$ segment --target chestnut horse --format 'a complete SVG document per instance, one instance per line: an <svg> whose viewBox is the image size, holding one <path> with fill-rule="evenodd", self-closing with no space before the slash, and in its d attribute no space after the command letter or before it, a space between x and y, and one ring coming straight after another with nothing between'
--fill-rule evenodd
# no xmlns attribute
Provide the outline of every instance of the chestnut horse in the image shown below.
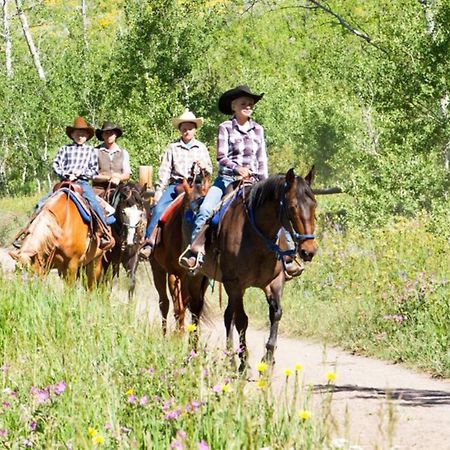
<svg viewBox="0 0 450 450"><path fill-rule="evenodd" d="M80 268L86 268L88 290L92 289L101 276L101 256L105 253L98 248L98 238L90 229L92 223L85 223L72 198L73 192L58 190L47 201L31 223L20 249L9 253L22 265L30 267L41 275L47 274L52 268L56 268L59 275L65 279L69 284L73 283L77 277Z"/></svg>
<svg viewBox="0 0 450 450"><path fill-rule="evenodd" d="M204 296L209 280L202 274L191 276L179 265L178 260L180 255L187 243L187 236L183 230L186 224L185 215L191 210L191 202L205 195L209 187L210 178L201 176L201 181L190 183L184 181L182 186L186 192L179 195L171 213L159 231L160 235L150 260L155 286L159 295L159 305L162 318L163 333L167 332L167 318L169 307L166 285L168 285L172 299L177 329L183 332L186 308L192 313L192 323L197 325L203 308Z"/></svg>
<svg viewBox="0 0 450 450"><path fill-rule="evenodd" d="M142 187L137 183L129 182L118 185L116 189L110 190L106 199L115 209L114 215L116 220L112 227L112 233L115 240L115 246L109 251L108 251L103 259L103 266L105 273L111 265L112 267L112 276L118 276L121 263L124 268L130 280L128 292L129 299L133 296L135 285L135 276L138 264L138 253L144 234L146 223L146 210L144 204L143 196L147 186Z"/></svg>
<svg viewBox="0 0 450 450"><path fill-rule="evenodd" d="M246 288L257 287L264 291L269 307L270 335L266 345L265 361L272 363L277 340L278 327L282 314L281 301L284 285L286 280L282 260L286 252L282 251L277 242L279 233L282 228L288 231L296 245L296 252L305 261L310 261L316 253L316 247L314 234L316 201L311 186L314 174L313 168L305 178L296 175L291 168L286 174L273 176L241 191L225 212L216 232L211 226L206 230L205 255L204 262L199 272L222 283L228 295L228 303L224 315L228 350L232 351L232 325L234 324L239 334L240 372L246 368L247 362L246 332L248 325L248 317L244 310L243 299Z"/></svg>

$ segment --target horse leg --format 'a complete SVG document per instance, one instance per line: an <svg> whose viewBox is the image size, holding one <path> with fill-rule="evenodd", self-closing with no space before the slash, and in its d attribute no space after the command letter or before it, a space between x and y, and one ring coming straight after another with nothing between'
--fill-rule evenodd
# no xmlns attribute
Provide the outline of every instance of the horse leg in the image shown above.
<svg viewBox="0 0 450 450"><path fill-rule="evenodd" d="M239 372L244 372L247 368L247 360L248 354L246 342L246 332L248 325L248 317L244 311L243 300L244 290L234 281L232 282L224 282L224 286L229 298L227 307L225 311L224 318L227 337L227 348L229 352L233 352L232 343L232 327L233 321L239 336L239 348L238 352L240 360Z"/></svg>
<svg viewBox="0 0 450 450"><path fill-rule="evenodd" d="M169 299L167 295L166 282L167 284L167 274L165 270L158 264L153 257L150 262L152 269L154 284L159 296L159 306L162 318L162 326L163 334L165 335L167 331L167 317L169 309Z"/></svg>
<svg viewBox="0 0 450 450"><path fill-rule="evenodd" d="M279 322L282 316L281 300L285 281L283 274L281 273L275 280L264 289L269 307L270 329L269 339L266 344L266 353L263 359L268 363L272 365L275 363L274 356L274 352L276 347Z"/></svg>
<svg viewBox="0 0 450 450"><path fill-rule="evenodd" d="M202 275L198 275L194 277L187 276L184 281L188 288L188 299L187 305L191 313L192 323L196 325L197 329L191 334L191 342L194 349L196 349L198 344L198 327L204 304L204 298L205 294L208 284L208 278Z"/></svg>
<svg viewBox="0 0 450 450"><path fill-rule="evenodd" d="M136 251L136 255L131 258L128 262L128 268L126 267L127 272L130 280L130 283L128 291L128 296L129 300L132 300L134 294L135 288L135 276L137 268L138 262L137 252Z"/></svg>
<svg viewBox="0 0 450 450"><path fill-rule="evenodd" d="M168 275L168 280L169 290L172 298L174 309L174 314L176 322L177 330L180 332L184 331L185 309L185 305L183 299L182 286L181 282L180 277L172 273Z"/></svg>

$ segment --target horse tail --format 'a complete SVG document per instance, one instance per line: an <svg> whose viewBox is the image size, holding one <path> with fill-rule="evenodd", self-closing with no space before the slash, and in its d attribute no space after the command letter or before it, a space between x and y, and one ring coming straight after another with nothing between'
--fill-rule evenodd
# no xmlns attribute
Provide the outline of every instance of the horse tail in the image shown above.
<svg viewBox="0 0 450 450"><path fill-rule="evenodd" d="M25 266L30 265L36 261L40 269L44 269L55 249L62 234L62 230L54 214L49 210L44 208L36 217L30 225L28 230L28 234L24 240L21 247L18 251L10 253L12 257Z"/></svg>

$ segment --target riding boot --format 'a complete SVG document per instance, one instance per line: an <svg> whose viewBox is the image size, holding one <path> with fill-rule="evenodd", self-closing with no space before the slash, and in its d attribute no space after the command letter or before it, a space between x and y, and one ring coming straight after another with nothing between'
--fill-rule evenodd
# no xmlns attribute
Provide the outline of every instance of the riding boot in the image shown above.
<svg viewBox="0 0 450 450"><path fill-rule="evenodd" d="M301 275L304 270L304 264L296 258L286 258L284 264L284 272L285 270L286 279L289 280L293 278L294 277Z"/></svg>
<svg viewBox="0 0 450 450"><path fill-rule="evenodd" d="M153 230L149 238L146 239L143 244L139 251L139 256L142 260L146 260L150 258L152 256L156 243L157 237L159 230L159 226L157 225Z"/></svg>

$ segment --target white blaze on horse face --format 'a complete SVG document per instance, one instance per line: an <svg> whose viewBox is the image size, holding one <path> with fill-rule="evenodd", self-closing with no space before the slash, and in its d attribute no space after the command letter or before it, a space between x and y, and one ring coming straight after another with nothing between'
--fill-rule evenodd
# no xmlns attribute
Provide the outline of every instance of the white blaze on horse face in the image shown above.
<svg viewBox="0 0 450 450"><path fill-rule="evenodd" d="M127 219L126 226L127 224L127 245L134 245L134 238L136 231L136 229L143 217L142 210L137 207L137 205L133 205L132 207L128 207L123 210Z"/></svg>

